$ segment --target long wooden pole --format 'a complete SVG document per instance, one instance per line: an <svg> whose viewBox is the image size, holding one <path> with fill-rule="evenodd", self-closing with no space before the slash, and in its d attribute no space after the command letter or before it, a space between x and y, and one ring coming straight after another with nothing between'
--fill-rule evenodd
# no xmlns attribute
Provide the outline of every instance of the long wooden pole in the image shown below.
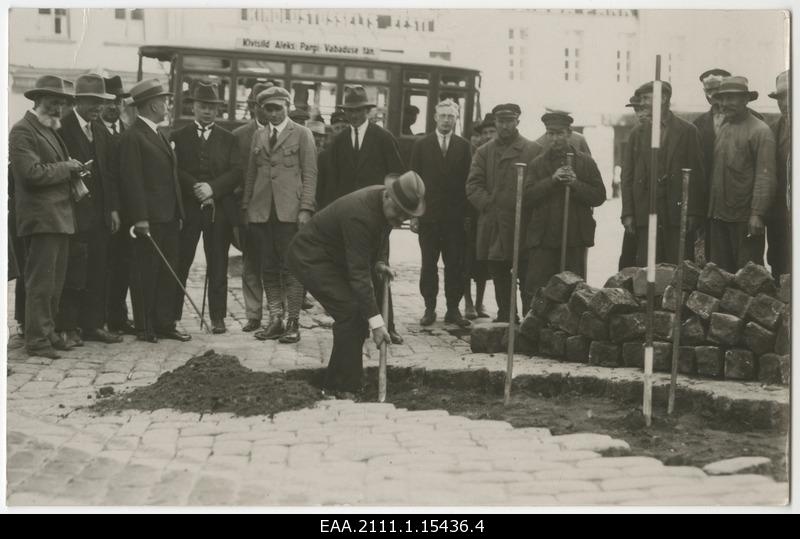
<svg viewBox="0 0 800 539"><path fill-rule="evenodd" d="M648 230L647 272L647 322L646 343L644 353L643 412L646 426L650 427L652 420L652 386L653 364L653 323L655 288L656 256L656 243L658 222L656 202L656 197L661 129L661 107L662 85L660 80L661 62L661 55L656 55L656 70L652 96L652 116L650 173L650 200Z"/></svg>
<svg viewBox="0 0 800 539"><path fill-rule="evenodd" d="M385 402L387 390L387 366L388 344L383 342L380 349L378 390L379 392L378 399L380 403ZM383 286L382 309L382 316L384 321L388 321L390 288L388 278L384 280Z"/></svg>
<svg viewBox="0 0 800 539"><path fill-rule="evenodd" d="M571 190L569 186L565 186L565 192L562 229L560 267L560 271L563 272L566 270L566 257L568 233L568 222L570 198ZM569 151L566 155L568 167L572 168L574 154Z"/></svg>
<svg viewBox="0 0 800 539"><path fill-rule="evenodd" d="M516 327L516 307L519 249L519 243L521 223L522 197L523 182L527 165L524 163L516 163L517 173L515 220L514 237L512 261L510 294L509 309L508 338L508 349L507 364L504 397L504 405L508 405L510 401L511 389L511 384L513 373L514 350Z"/></svg>
<svg viewBox="0 0 800 539"><path fill-rule="evenodd" d="M672 367L668 403L668 415L672 414L674 410L680 343L683 286L685 239L687 230L688 196L691 168L683 168L682 173L682 195L680 229L676 276L676 295L673 331Z"/></svg>

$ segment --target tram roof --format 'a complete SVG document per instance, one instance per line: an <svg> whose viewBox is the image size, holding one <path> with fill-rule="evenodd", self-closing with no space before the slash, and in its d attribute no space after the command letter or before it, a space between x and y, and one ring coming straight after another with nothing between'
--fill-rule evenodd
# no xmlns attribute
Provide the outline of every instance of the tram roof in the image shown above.
<svg viewBox="0 0 800 539"><path fill-rule="evenodd" d="M402 59L368 58L356 56L329 54L322 55L306 54L289 51L264 51L235 48L209 48L193 46L169 45L145 45L139 47L139 54L144 57L153 58L162 61L171 61L174 54L178 52L188 52L198 54L206 54L219 55L232 53L246 57L281 56L292 57L322 61L328 60L341 61L347 61L360 64L368 64L401 65L413 68L440 68L464 71L474 74L481 73L477 69L454 65L444 60L427 62L411 61L403 61Z"/></svg>

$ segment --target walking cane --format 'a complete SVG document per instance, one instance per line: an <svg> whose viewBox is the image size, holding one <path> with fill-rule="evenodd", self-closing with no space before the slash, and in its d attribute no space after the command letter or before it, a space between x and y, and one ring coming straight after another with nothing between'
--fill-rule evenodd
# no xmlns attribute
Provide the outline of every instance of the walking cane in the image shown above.
<svg viewBox="0 0 800 539"><path fill-rule="evenodd" d="M387 367L388 345L386 342L382 342L380 350L379 367L379 378L378 382L379 386L379 402L381 403L385 402L387 386ZM382 310L382 316L384 321L388 321L390 287L388 278L385 278L383 285Z"/></svg>
<svg viewBox="0 0 800 539"><path fill-rule="evenodd" d="M504 396L504 405L506 406L510 403L511 387L511 383L513 375L514 347L515 343L516 319L516 306L518 267L518 249L520 233L521 217L522 191L524 176L527 165L524 163L515 163L517 170L515 221L512 262L509 310L508 341L508 348L507 365Z"/></svg>
<svg viewBox="0 0 800 539"><path fill-rule="evenodd" d="M210 262L207 258L206 263L203 294L201 306L201 320L204 320L205 307L206 303L208 283L209 273L209 266ZM214 232L213 228L215 221L216 206L213 199L207 199L211 202L201 204L201 211L210 205L211 209L211 232L209 236L212 240L212 246L213 244L213 238ZM204 239L204 249L205 247L205 237Z"/></svg>
<svg viewBox="0 0 800 539"><path fill-rule="evenodd" d="M564 272L566 268L566 253L567 243L568 221L570 198L571 190L569 186L565 186L564 208L563 212L562 235L560 265L560 271ZM570 152L566 153L567 165L568 167L572 168L574 154Z"/></svg>
<svg viewBox="0 0 800 539"><path fill-rule="evenodd" d="M159 247L148 231L148 232L144 234L148 239L171 274L182 291L186 299L188 299L191 305L200 318L201 330L205 325L205 331L210 332L209 326L205 321L196 305L181 282L177 275L169 263ZM134 230L136 226L131 226L129 233L134 239L138 237Z"/></svg>
<svg viewBox="0 0 800 539"><path fill-rule="evenodd" d="M678 263L676 274L676 291L675 310L673 326L673 339L671 375L668 403L668 415L672 415L674 409L674 405L677 381L677 375L680 341L681 320L683 285L683 268L685 245L685 237L687 230L688 193L691 170L689 167L682 169L682 195L680 229L678 253L677 259Z"/></svg>

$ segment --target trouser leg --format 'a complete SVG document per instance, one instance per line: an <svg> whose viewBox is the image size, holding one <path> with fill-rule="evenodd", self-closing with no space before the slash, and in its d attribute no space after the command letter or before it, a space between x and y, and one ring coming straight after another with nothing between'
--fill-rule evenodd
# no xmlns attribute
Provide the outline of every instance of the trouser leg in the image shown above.
<svg viewBox="0 0 800 539"><path fill-rule="evenodd" d="M188 280L188 276L195 258L197 246L203 226L203 217L202 212L204 211L195 208L188 212L182 228L179 232L178 259L178 263L175 270L181 282L185 287ZM175 298L175 308L176 316L178 320L182 319L183 311L183 295ZM206 264L208 269L209 260L206 256Z"/></svg>
<svg viewBox="0 0 800 539"><path fill-rule="evenodd" d="M129 279L131 267L131 257L132 241L126 230L122 229L111 236L109 241L108 268L106 282L107 289L106 296L106 315L109 328L121 328L128 320L127 298L129 286Z"/></svg>
<svg viewBox="0 0 800 539"><path fill-rule="evenodd" d="M227 314L228 276L227 278L229 251L232 240L232 227L225 212L219 207L216 212L213 223L211 219L210 210L205 213L203 239L208 271L208 303L211 320L223 320Z"/></svg>
<svg viewBox="0 0 800 539"><path fill-rule="evenodd" d="M439 233L440 225L435 222L420 222L418 238L421 252L421 266L419 284L420 293L424 300L426 309L435 309L439 290L438 261L442 249L441 240L441 236Z"/></svg>
<svg viewBox="0 0 800 539"><path fill-rule="evenodd" d="M104 329L106 321L106 278L107 272L108 250L110 235L108 230L101 224L88 232L88 257L86 285L81 295L79 322L80 327L84 330Z"/></svg>
<svg viewBox="0 0 800 539"><path fill-rule="evenodd" d="M177 300L183 300L183 294L178 284L162 259L155 253L157 265L156 281L155 286L156 300L154 312L154 327L157 331L163 329L171 329L175 327L175 323L178 319ZM178 265L180 234L177 220L172 222L155 225L151 225L151 234L158 245L170 266L174 268ZM151 249L155 251L151 244Z"/></svg>
<svg viewBox="0 0 800 539"><path fill-rule="evenodd" d="M769 263L773 277L778 280L781 275L790 273L791 267L791 222L784 220L766 221L767 261Z"/></svg>
<svg viewBox="0 0 800 539"><path fill-rule="evenodd" d="M73 331L78 330L82 299L87 282L89 247L89 232L79 232L70 236L69 243L69 250L66 269L61 297L57 308L56 327L58 331Z"/></svg>
<svg viewBox="0 0 800 539"><path fill-rule="evenodd" d="M451 222L444 225L442 247L442 255L444 266L445 293L448 310L457 310L464 293L464 284L465 234L463 224L459 222Z"/></svg>
<svg viewBox="0 0 800 539"><path fill-rule="evenodd" d="M25 336L26 348L30 351L50 346L51 337L55 331L55 319L64 283L69 253L69 236L65 234L36 234L25 237L27 253L24 272L26 294L25 317Z"/></svg>
<svg viewBox="0 0 800 539"><path fill-rule="evenodd" d="M498 313L497 318L502 321L507 319L509 311L510 289L510 264L505 261L489 261L488 264L489 273L494 283L495 297L498 308Z"/></svg>
<svg viewBox="0 0 800 539"><path fill-rule="evenodd" d="M264 290L261 278L261 255L260 250L259 235L254 229L255 224L244 229L244 244L242 254L243 263L242 278L242 292L244 299L246 317L250 320L262 320Z"/></svg>

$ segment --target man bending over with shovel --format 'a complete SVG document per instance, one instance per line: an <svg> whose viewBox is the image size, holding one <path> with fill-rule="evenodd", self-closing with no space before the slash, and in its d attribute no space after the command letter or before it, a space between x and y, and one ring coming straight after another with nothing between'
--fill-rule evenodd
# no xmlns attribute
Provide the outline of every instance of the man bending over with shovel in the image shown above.
<svg viewBox="0 0 800 539"><path fill-rule="evenodd" d="M416 173L410 171L400 176L392 174L387 177L383 186L370 186L341 197L313 216L306 226L299 230L289 245L288 268L334 319L333 329L334 343L324 383L324 390L342 398L352 398L361 391L362 377L362 350L369 326L374 342L378 348L391 341L378 307L372 279L373 272L390 281L395 276L388 264L389 232L407 219L423 215L425 210L425 193L423 181Z"/></svg>

